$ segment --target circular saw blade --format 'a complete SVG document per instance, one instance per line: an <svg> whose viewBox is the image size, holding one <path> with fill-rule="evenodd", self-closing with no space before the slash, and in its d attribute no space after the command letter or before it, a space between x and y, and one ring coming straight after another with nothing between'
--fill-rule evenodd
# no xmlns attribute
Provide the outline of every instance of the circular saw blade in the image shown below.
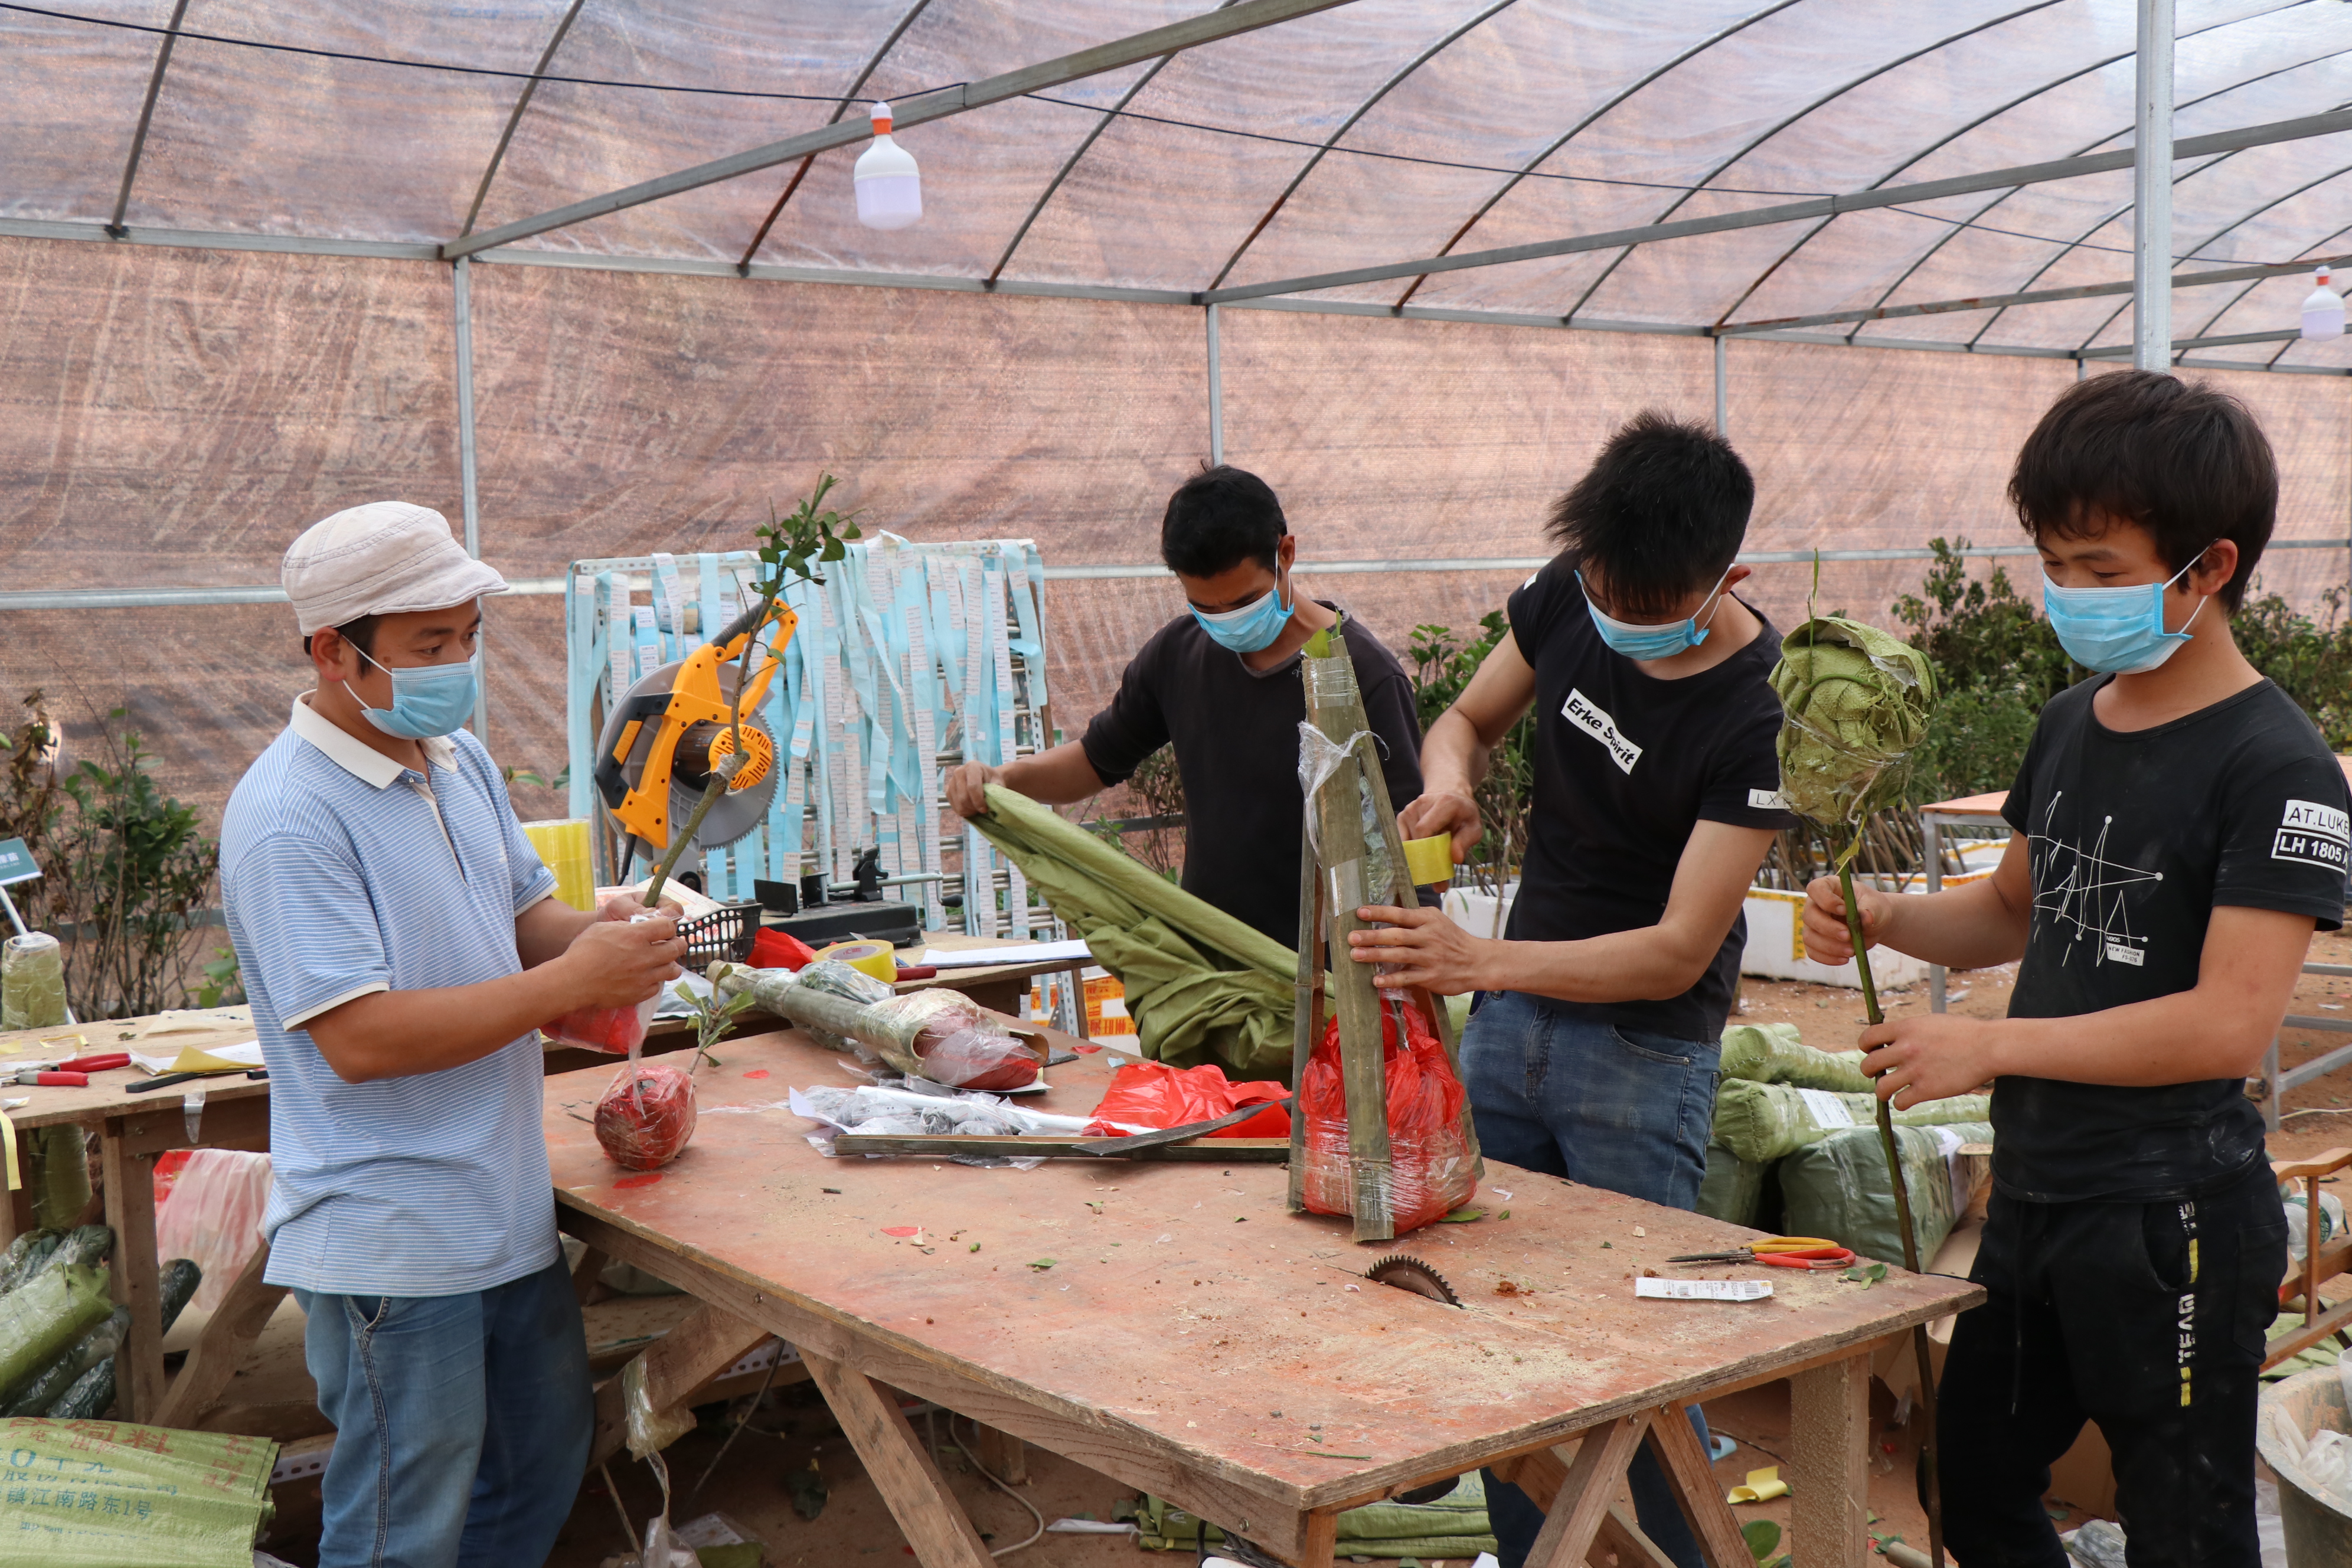
<svg viewBox="0 0 2352 1568"><path fill-rule="evenodd" d="M1402 1289L1454 1307L1463 1305L1458 1297L1444 1279L1427 1264L1408 1255L1393 1254L1376 1261L1365 1274L1367 1279Z"/></svg>
<svg viewBox="0 0 2352 1568"><path fill-rule="evenodd" d="M775 795L781 767L754 765L743 769L736 787L714 805L694 838L697 847L723 847L744 837L763 821ZM599 742L601 753L608 755L618 740L623 722L619 717L638 696L672 690L684 661L673 661L639 679L612 708ZM700 785L683 783L678 763L674 761L670 785L669 821L682 824L690 815L701 794ZM646 722L622 771L633 789L641 781L644 761L661 721ZM752 761L775 758L778 750L765 729L746 714L744 730L758 736L746 748ZM731 662L721 666L716 675L723 697L731 700L740 684L737 668Z"/></svg>

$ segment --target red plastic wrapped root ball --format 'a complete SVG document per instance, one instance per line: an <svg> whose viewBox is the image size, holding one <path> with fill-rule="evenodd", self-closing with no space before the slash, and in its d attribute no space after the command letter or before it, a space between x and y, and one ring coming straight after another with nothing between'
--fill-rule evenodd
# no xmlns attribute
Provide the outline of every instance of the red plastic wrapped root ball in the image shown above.
<svg viewBox="0 0 2352 1568"><path fill-rule="evenodd" d="M692 1081L687 1073L667 1065L643 1064L619 1074L598 1103L594 1120L596 1136L607 1157L626 1169L643 1171L659 1167L676 1157L689 1142L698 1117Z"/></svg>
<svg viewBox="0 0 2352 1568"><path fill-rule="evenodd" d="M1468 1203L1475 1194L1477 1169L1467 1134L1466 1092L1458 1081L1442 1044L1417 1006L1403 1006L1407 1040L1397 1040L1396 1008L1384 1006L1382 1029L1392 1182L1389 1201L1396 1235L1418 1228ZM1351 1215L1354 1195L1337 1016L1330 1020L1302 1076L1298 1100L1307 1119L1304 1198L1308 1212Z"/></svg>

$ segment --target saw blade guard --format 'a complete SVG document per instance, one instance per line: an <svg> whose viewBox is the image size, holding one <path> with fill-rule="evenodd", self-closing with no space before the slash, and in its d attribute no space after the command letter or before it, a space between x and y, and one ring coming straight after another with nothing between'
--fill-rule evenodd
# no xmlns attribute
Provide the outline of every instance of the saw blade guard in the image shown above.
<svg viewBox="0 0 2352 1568"><path fill-rule="evenodd" d="M710 768L733 748L727 717L741 679L734 662L717 662L715 649L705 647L688 658L669 663L635 681L609 711L599 744L598 784L606 805L623 829L659 849L667 848L670 825L687 820L708 782ZM747 711L742 721L745 762L695 837L698 848L729 845L746 836L763 821L777 791L779 749L764 721ZM751 678L756 702L772 669L762 668Z"/></svg>

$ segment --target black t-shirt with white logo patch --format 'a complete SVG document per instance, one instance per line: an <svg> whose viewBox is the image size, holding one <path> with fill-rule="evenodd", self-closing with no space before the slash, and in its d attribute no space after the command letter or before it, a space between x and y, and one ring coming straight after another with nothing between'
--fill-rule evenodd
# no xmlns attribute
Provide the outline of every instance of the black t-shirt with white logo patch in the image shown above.
<svg viewBox="0 0 2352 1568"><path fill-rule="evenodd" d="M1536 574L1507 602L1514 640L1537 678L1534 783L1528 848L1506 935L1515 941L1570 941L1653 926L1662 918L1678 863L1698 820L1778 830L1796 822L1780 803L1775 743L1782 711L1767 679L1779 656L1780 635L1766 620L1755 639L1718 665L1680 679L1657 679L1604 645L1571 566L1558 559ZM1552 1008L1682 1040L1713 1042L1721 1035L1733 997L1747 930L1737 919L1713 963L1695 986L1674 999L1600 1004L1549 1001Z"/></svg>
<svg viewBox="0 0 2352 1568"><path fill-rule="evenodd" d="M2143 731L2113 731L2096 720L2092 701L2104 679L2072 687L2045 706L2003 814L2029 839L2033 903L2030 936L2009 1011L2013 1017L2074 1017L2195 988L2212 909L2233 905L2311 916L2324 931L2343 924L2347 835L2346 775L2315 728L2291 699L2267 680L2200 711ZM2263 1153L2263 1121L2237 1078L2156 1087L2095 1085L2015 1075L1998 1079L1993 1098L1994 1175L2004 1193L2025 1201L2160 1201L2191 1194L2237 1176Z"/></svg>

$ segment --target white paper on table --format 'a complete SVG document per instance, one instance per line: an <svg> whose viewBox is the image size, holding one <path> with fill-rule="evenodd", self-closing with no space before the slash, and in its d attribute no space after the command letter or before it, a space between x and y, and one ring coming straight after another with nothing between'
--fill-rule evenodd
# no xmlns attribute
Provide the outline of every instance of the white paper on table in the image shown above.
<svg viewBox="0 0 2352 1568"><path fill-rule="evenodd" d="M996 948L945 950L927 947L921 963L943 969L1000 965L1063 963L1089 959L1092 954L1085 939L1075 939L1054 942L1036 942Z"/></svg>
<svg viewBox="0 0 2352 1568"><path fill-rule="evenodd" d="M1765 1299L1772 1295L1772 1286L1763 1279L1674 1279L1644 1276L1635 1279L1635 1296L1640 1299L1743 1302Z"/></svg>

